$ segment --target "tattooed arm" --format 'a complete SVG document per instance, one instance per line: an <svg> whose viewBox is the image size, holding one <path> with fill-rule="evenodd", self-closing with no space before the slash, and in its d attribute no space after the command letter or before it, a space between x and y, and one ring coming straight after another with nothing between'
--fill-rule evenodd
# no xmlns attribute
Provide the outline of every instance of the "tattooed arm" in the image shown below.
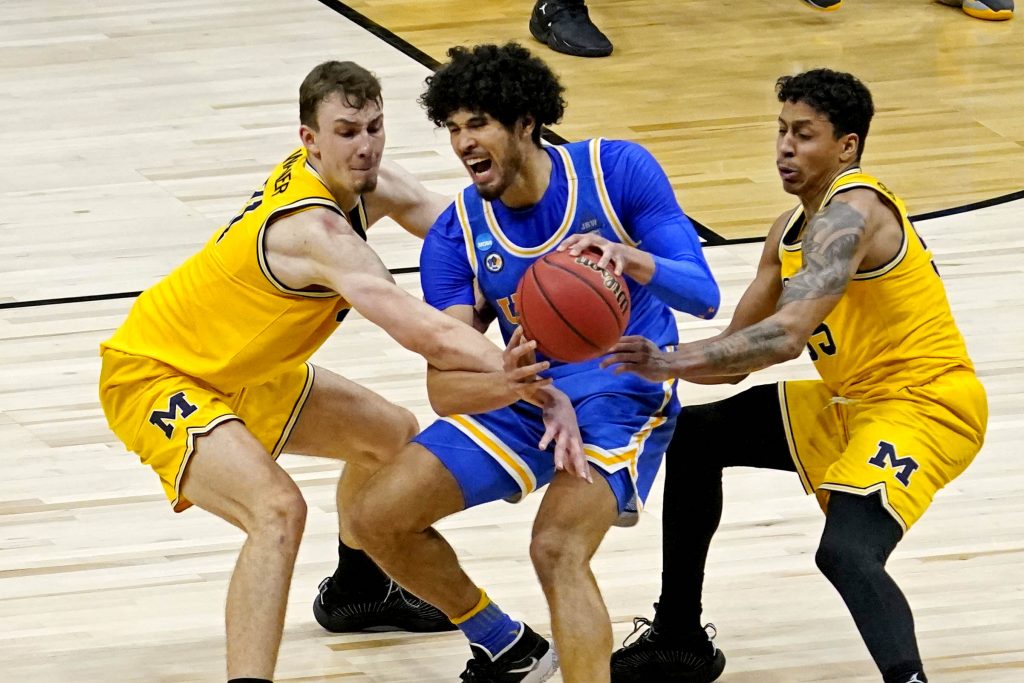
<svg viewBox="0 0 1024 683"><path fill-rule="evenodd" d="M838 196L809 222L803 237L803 267L787 284L780 296L774 313L757 322L723 335L713 341L684 345L671 354L662 352L640 337L624 338L603 365L620 364L617 372L629 371L656 381L669 377L692 378L741 375L797 357L813 330L837 304L864 257L871 239L873 221L868 219L878 201L874 191L851 190Z"/></svg>

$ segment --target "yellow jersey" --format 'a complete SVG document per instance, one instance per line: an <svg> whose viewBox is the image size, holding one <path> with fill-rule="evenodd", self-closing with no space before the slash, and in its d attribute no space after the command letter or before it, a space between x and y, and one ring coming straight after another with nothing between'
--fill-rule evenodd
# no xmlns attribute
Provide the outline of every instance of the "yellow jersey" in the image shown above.
<svg viewBox="0 0 1024 683"><path fill-rule="evenodd" d="M821 205L822 210L838 193L855 188L871 188L898 213L903 233L900 249L886 265L856 272L838 303L807 341L810 355L822 379L835 396L862 398L893 394L905 387L920 386L955 368L973 369L964 341L954 321L943 285L929 251L909 220L904 203L875 178L854 167L834 180ZM802 207L797 207L786 226L778 247L784 284L802 267L801 238L806 221Z"/></svg>
<svg viewBox="0 0 1024 683"><path fill-rule="evenodd" d="M293 290L277 280L267 265L264 240L269 224L283 216L315 207L323 207L344 216L365 240L366 217L362 198L350 212L340 207L308 159L305 148L299 148L278 165L237 216L216 231L202 249L138 298L122 326L100 347L152 358L229 395L245 386L264 383L306 361L337 327L349 306L336 292Z"/></svg>

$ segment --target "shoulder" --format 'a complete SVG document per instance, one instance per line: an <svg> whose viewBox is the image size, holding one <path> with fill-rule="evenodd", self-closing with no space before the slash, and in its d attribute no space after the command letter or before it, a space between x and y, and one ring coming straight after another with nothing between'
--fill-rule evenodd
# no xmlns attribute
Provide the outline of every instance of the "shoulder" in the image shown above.
<svg viewBox="0 0 1024 683"><path fill-rule="evenodd" d="M271 251L291 253L305 252L335 238L349 236L359 239L346 219L337 213L323 207L314 207L289 214L274 221L267 227L266 248Z"/></svg>
<svg viewBox="0 0 1024 683"><path fill-rule="evenodd" d="M613 139L602 139L599 141L602 166L612 166L637 164L644 165L651 164L658 165L650 151L638 143L630 141Z"/></svg>
<svg viewBox="0 0 1024 683"><path fill-rule="evenodd" d="M440 213L430 230L430 233L438 233L446 237L459 237L461 240L462 231L462 227L457 208L457 201L453 201Z"/></svg>
<svg viewBox="0 0 1024 683"><path fill-rule="evenodd" d="M869 232L892 222L893 216L893 205L880 189L872 187L857 186L836 194L829 203L830 214L839 214L845 218L835 225L861 223Z"/></svg>

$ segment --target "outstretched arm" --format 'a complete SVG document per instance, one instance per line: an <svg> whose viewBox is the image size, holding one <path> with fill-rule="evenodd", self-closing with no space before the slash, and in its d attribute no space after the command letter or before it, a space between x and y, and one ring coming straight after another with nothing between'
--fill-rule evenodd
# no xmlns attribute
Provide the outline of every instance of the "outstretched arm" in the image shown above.
<svg viewBox="0 0 1024 683"><path fill-rule="evenodd" d="M439 311L410 295L395 284L390 274L372 249L356 235L342 217L326 209L317 208L290 215L277 221L269 228L266 240L267 262L277 278L295 290L317 285L337 292L358 312L385 331L402 346L421 355L436 367L487 372L500 370L502 366L501 350L471 327Z"/></svg>
<svg viewBox="0 0 1024 683"><path fill-rule="evenodd" d="M809 222L803 238L803 267L784 287L774 313L761 321L710 342L682 346L674 353L653 352L644 339L625 338L606 361L606 365L621 364L617 371L631 371L653 380L658 380L673 376L682 378L744 374L797 357L811 333L837 304L864 257L870 240L869 211L860 195L851 192L836 198Z"/></svg>
<svg viewBox="0 0 1024 683"><path fill-rule="evenodd" d="M366 197L368 216L371 223L386 215L394 220L408 232L423 239L434 222L451 202L451 198L429 190L412 174L397 164L385 160L381 162L377 189Z"/></svg>

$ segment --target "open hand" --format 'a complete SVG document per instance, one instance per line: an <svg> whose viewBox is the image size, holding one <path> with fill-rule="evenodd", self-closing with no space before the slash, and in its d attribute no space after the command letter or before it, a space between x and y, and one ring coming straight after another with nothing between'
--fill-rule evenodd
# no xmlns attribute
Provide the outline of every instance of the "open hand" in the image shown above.
<svg viewBox="0 0 1024 683"><path fill-rule="evenodd" d="M508 389L516 394L522 399L529 401L534 398L537 390L547 386L551 384L551 379L539 377L539 373L548 369L551 364L547 361L537 362L535 354L536 342L526 339L521 328L517 328L508 343L503 353L503 372L504 380Z"/></svg>
<svg viewBox="0 0 1024 683"><path fill-rule="evenodd" d="M543 408L543 420L546 430L538 446L541 450L545 450L554 441L554 463L556 471L564 471L592 483L590 468L583 450L582 440L573 406L567 396L559 390L552 387L546 390L548 399Z"/></svg>
<svg viewBox="0 0 1024 683"><path fill-rule="evenodd" d="M613 373L618 374L629 372L654 382L661 382L676 376L672 371L671 356L649 340L641 336L627 336L621 338L619 342L610 350L609 355L602 360L601 367L606 368L614 365Z"/></svg>

